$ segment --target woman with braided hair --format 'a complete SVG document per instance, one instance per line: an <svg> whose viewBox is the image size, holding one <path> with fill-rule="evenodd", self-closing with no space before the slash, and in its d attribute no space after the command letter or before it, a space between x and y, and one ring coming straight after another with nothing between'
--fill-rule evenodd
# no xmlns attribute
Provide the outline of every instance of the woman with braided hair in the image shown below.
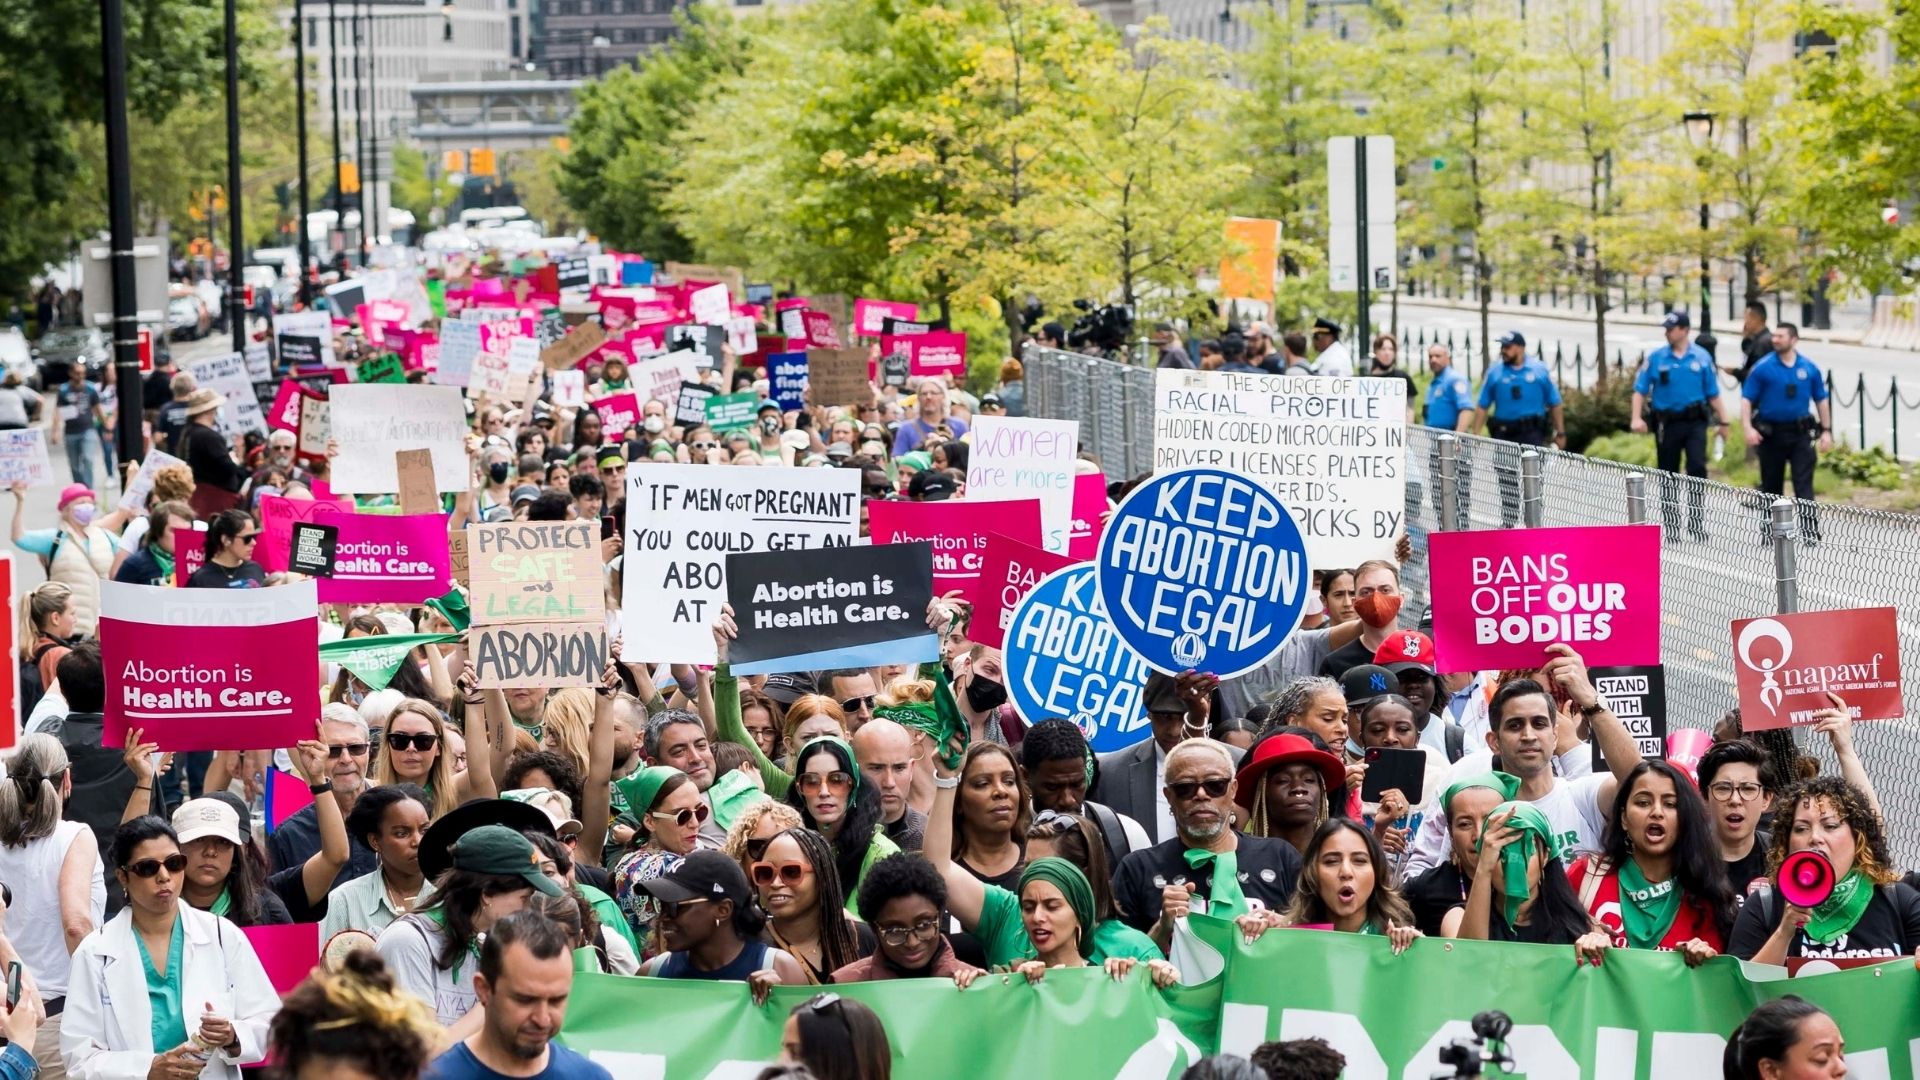
<svg viewBox="0 0 1920 1080"><path fill-rule="evenodd" d="M67 753L54 735L36 733L25 735L7 763L7 777L0 781L0 879L11 891L7 909L7 933L46 1003L49 1015L31 1049L42 1062L57 1063L62 1003L68 986L71 951L103 922L106 899L105 879L97 845L87 824L63 820L64 801L72 789Z"/></svg>
<svg viewBox="0 0 1920 1080"><path fill-rule="evenodd" d="M761 939L799 961L809 984L831 983L831 973L872 953L877 945L869 928L847 916L847 901L831 848L820 834L805 827L784 830L763 844L749 840L748 853L753 860L748 873L767 918Z"/></svg>
<svg viewBox="0 0 1920 1080"><path fill-rule="evenodd" d="M1329 752L1309 728L1282 726L1265 736L1246 757L1237 774L1236 800L1244 812L1244 831L1251 835L1285 840L1302 854L1322 822L1337 815L1346 802L1345 767L1336 753Z"/></svg>
<svg viewBox="0 0 1920 1080"><path fill-rule="evenodd" d="M281 1080L296 1080L324 1076L358 1076L376 1080L414 1080L421 1074L441 1036L430 1011L415 997L398 989L384 962L373 950L359 949L344 955L335 971L317 970L286 996L269 1029L269 1060L275 1063L271 1072Z"/></svg>

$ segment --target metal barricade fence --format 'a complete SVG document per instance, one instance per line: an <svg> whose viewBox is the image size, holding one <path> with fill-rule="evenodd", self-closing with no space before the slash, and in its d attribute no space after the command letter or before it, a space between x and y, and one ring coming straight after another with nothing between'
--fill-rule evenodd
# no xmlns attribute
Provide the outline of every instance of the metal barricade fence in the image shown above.
<svg viewBox="0 0 1920 1080"><path fill-rule="evenodd" d="M1457 434L1453 497L1465 528L1622 524L1640 518L1666 527L1662 569L1662 636L1669 726L1711 728L1737 702L1730 625L1733 620L1781 611L1782 597L1797 598L1796 611L1891 605L1899 612L1898 650L1905 679L1906 719L1856 724L1854 741L1886 811L1889 842L1901 867L1920 867L1920 769L1915 768L1920 737L1920 597L1920 518L1846 504L1799 502L1779 519L1788 536L1773 536L1773 498L1756 491L1549 449L1538 450L1538 502L1523 516L1518 497L1503 496L1503 472L1516 493L1520 490L1520 446L1490 439ZM1081 447L1095 455L1111 480L1135 476L1152 470L1153 370L1067 352L1029 347L1024 354L1029 415L1081 420ZM1415 554L1401 575L1410 618L1423 610L1428 594L1425 535L1441 527L1440 431L1412 425L1407 436L1407 520ZM1825 737L1801 735L1801 750L1821 761L1823 773L1837 770Z"/></svg>

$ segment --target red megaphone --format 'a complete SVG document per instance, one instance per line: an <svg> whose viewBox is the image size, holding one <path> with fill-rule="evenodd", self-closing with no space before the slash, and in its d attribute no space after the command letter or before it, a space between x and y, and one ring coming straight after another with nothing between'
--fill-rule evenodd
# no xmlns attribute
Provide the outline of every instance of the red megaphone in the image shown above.
<svg viewBox="0 0 1920 1080"><path fill-rule="evenodd" d="M1801 908L1810 910L1825 902L1831 896L1836 884L1836 876L1831 863L1825 855L1809 848L1789 855L1783 861L1777 877L1777 888L1781 897L1788 903Z"/></svg>

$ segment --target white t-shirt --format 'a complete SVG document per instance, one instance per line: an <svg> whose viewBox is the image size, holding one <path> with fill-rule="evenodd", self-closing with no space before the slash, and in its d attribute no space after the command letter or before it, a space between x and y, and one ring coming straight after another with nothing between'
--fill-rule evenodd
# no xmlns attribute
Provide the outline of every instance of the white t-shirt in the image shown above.
<svg viewBox="0 0 1920 1080"><path fill-rule="evenodd" d="M438 968L437 959L446 941L446 932L432 920L420 915L408 915L388 925L379 935L377 951L392 972L399 988L429 1004L441 1025L452 1025L468 1013L478 1002L472 979L478 962L473 952L467 953L451 970Z"/></svg>

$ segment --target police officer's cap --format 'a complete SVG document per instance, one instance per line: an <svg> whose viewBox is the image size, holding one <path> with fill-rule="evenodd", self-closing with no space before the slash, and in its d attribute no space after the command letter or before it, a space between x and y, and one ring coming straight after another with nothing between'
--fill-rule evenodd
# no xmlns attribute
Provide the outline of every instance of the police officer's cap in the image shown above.
<svg viewBox="0 0 1920 1080"><path fill-rule="evenodd" d="M1316 319L1313 325L1316 330L1326 332L1337 338L1341 331L1340 325L1328 318L1323 317Z"/></svg>
<svg viewBox="0 0 1920 1080"><path fill-rule="evenodd" d="M1507 330L1498 340L1498 345L1503 348L1509 345L1517 345L1524 346L1526 342L1524 337L1518 330Z"/></svg>
<svg viewBox="0 0 1920 1080"><path fill-rule="evenodd" d="M1690 319L1687 313L1679 311L1673 311L1666 314L1663 320L1663 328L1669 330L1675 328L1690 329Z"/></svg>

